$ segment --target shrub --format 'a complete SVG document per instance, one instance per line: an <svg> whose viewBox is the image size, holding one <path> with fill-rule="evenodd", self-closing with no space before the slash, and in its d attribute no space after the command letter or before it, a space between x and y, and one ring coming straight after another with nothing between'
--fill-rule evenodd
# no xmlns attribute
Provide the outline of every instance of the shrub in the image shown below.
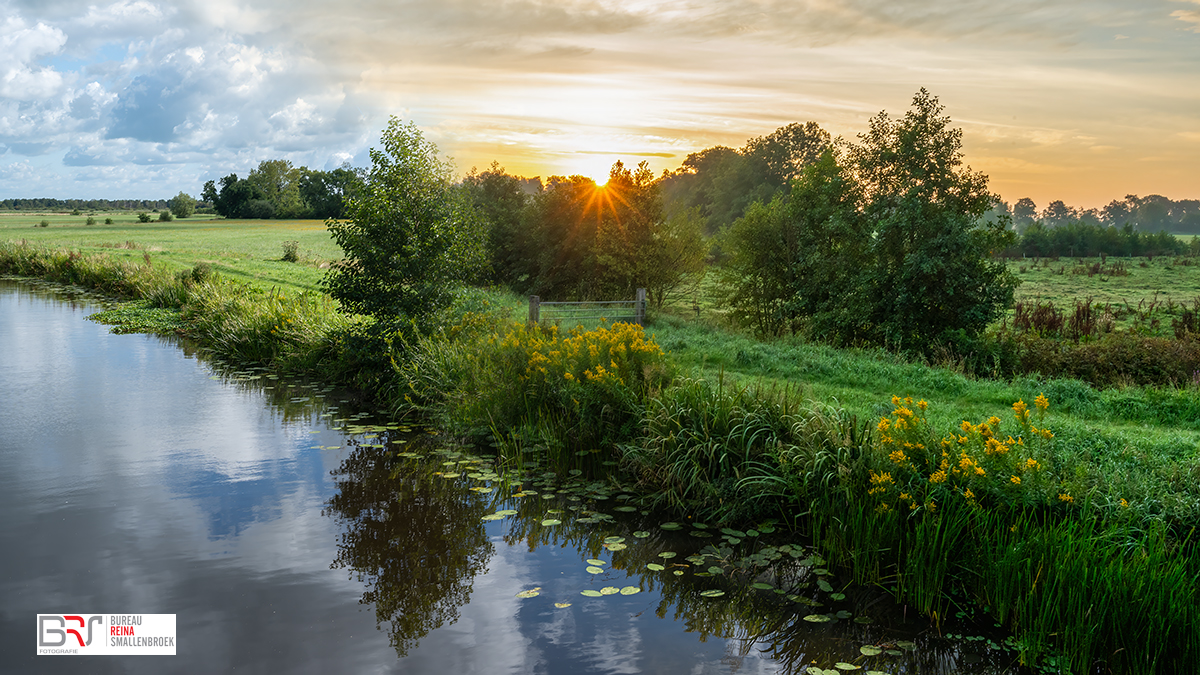
<svg viewBox="0 0 1200 675"><path fill-rule="evenodd" d="M106 225L110 225L114 223L114 220L110 217L106 217L104 222Z"/></svg>
<svg viewBox="0 0 1200 675"><path fill-rule="evenodd" d="M168 222L173 221L174 217L169 209L166 209L160 212L158 220L161 222Z"/></svg>
<svg viewBox="0 0 1200 675"><path fill-rule="evenodd" d="M295 263L299 260L298 251L298 241L291 240L283 242L283 254L281 259L282 261Z"/></svg>
<svg viewBox="0 0 1200 675"><path fill-rule="evenodd" d="M86 220L86 225L95 225L97 221L96 220L93 216L88 216Z"/></svg>
<svg viewBox="0 0 1200 675"><path fill-rule="evenodd" d="M139 222L144 223L151 222L152 218L149 213L143 212L139 212L137 215Z"/></svg>
<svg viewBox="0 0 1200 675"><path fill-rule="evenodd" d="M37 227L48 227L50 224L49 220L43 219L38 223Z"/></svg>

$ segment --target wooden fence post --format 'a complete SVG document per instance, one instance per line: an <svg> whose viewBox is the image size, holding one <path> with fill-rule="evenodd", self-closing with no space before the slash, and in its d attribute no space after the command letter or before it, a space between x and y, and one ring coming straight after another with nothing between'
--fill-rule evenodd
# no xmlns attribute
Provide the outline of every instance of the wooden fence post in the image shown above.
<svg viewBox="0 0 1200 675"><path fill-rule="evenodd" d="M644 326L646 303L646 288L638 288L637 291L635 307L636 316L635 321L640 326Z"/></svg>
<svg viewBox="0 0 1200 675"><path fill-rule="evenodd" d="M539 323L540 303L540 297L536 295L531 295L529 298L529 323L536 325Z"/></svg>

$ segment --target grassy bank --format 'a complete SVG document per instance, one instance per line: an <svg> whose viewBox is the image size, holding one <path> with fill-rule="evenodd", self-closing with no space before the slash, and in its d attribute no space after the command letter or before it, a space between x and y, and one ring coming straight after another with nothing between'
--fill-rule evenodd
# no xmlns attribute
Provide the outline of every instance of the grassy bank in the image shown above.
<svg viewBox="0 0 1200 675"><path fill-rule="evenodd" d="M236 281L198 262L189 267L106 253L94 255L9 242L0 245L0 272L72 283L134 300L222 357L294 369L363 387L398 414L421 414L463 433L493 440L509 460L543 459L562 468L601 472L615 462L662 508L733 524L774 518L809 536L859 583L879 584L933 618L976 605L1014 633L1030 663L1050 649L1066 655L1069 672L1084 673L1100 662L1115 672L1195 672L1200 664L1200 608L1194 589L1200 566L1191 531L1200 519L1200 400L1194 388L1099 390L1071 381L986 381L905 361L883 352L834 350L791 341L763 342L703 325L661 318L648 335L629 325L573 332L515 324L521 300L502 294L465 291L435 334L406 343L373 342L360 320L340 314L325 296Z"/></svg>

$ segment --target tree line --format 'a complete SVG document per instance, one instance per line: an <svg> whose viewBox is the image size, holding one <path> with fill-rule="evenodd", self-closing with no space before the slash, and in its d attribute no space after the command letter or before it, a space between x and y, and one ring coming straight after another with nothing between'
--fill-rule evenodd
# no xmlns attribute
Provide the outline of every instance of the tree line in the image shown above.
<svg viewBox="0 0 1200 675"><path fill-rule="evenodd" d="M127 199L123 200L93 199L18 198L0 199L0 210L12 210L95 211L140 210L159 210L167 207L167 200L147 200Z"/></svg>
<svg viewBox="0 0 1200 675"><path fill-rule="evenodd" d="M997 203L995 212L1010 215L1019 232L1034 224L1040 224L1048 229L1076 224L1098 227L1122 228L1126 225L1143 232L1156 233L1162 231L1189 234L1200 234L1200 200L1191 199L1175 200L1155 194L1142 197L1130 194L1119 200L1115 199L1102 208L1084 209L1070 206L1061 200L1053 200L1043 209L1039 210L1035 202L1027 197L1022 198L1010 207L1006 202Z"/></svg>
<svg viewBox="0 0 1200 675"><path fill-rule="evenodd" d="M362 182L361 170L345 166L328 171L313 170L303 166L294 168L289 160L276 159L263 161L243 179L234 172L216 181L206 181L200 197L210 204L218 215L230 218L271 219L314 218L319 219L344 217L347 199L355 194Z"/></svg>

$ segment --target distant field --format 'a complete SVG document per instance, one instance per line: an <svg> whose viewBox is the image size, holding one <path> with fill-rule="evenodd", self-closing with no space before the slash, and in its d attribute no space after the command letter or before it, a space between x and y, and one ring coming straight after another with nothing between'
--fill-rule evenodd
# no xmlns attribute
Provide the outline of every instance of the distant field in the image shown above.
<svg viewBox="0 0 1200 675"><path fill-rule="evenodd" d="M1135 306L1144 299L1148 303L1157 297L1160 302L1170 299L1177 303L1189 303L1200 296L1200 259L1186 257L1124 258L1109 257L1101 267L1111 269L1114 264L1120 264L1128 276L1099 273L1092 276L1072 272L1101 262L1100 258L1064 259L1055 262L1048 259L1011 261L1008 268L1022 283L1016 290L1016 300L1049 300L1060 306L1073 304L1074 299L1092 298L1095 303L1128 303Z"/></svg>
<svg viewBox="0 0 1200 675"><path fill-rule="evenodd" d="M342 258L342 251L332 240L322 220L226 220L205 216L162 222L139 223L134 212L94 213L97 224L86 225L87 215L75 216L59 213L0 213L0 239L20 241L108 254L117 259L142 260L147 253L155 265L163 264L184 269L201 262L208 263L219 273L267 287L315 290L329 262ZM282 262L283 243L290 240L298 242L299 263ZM37 227L41 220L49 221L49 227ZM114 218L113 225L103 224L106 217Z"/></svg>

